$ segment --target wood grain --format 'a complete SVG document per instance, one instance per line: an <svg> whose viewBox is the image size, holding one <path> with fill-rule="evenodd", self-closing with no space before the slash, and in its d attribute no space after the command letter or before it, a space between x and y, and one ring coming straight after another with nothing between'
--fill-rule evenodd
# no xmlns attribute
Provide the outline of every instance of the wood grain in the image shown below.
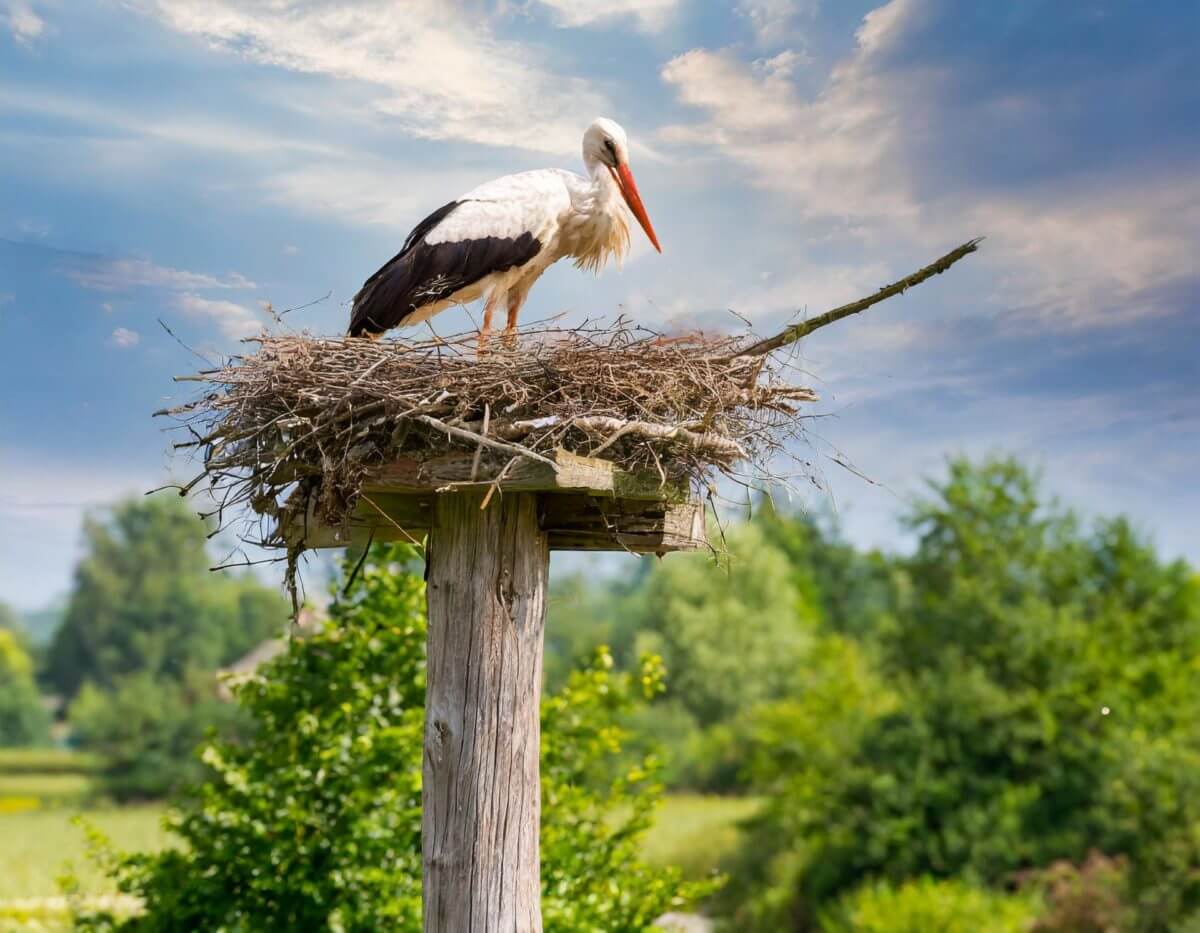
<svg viewBox="0 0 1200 933"><path fill-rule="evenodd" d="M541 933L538 832L540 819L539 722L545 595L549 562L548 536L539 527L537 498L529 493L506 493L481 510L482 493L467 492L436 496L429 542L428 585L429 633L423 783L424 930L433 933Z"/></svg>

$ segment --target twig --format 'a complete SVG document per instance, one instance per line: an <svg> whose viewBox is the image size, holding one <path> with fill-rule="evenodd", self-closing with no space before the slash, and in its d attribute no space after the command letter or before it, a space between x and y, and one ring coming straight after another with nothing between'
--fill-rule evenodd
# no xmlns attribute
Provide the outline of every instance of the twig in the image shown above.
<svg viewBox="0 0 1200 933"><path fill-rule="evenodd" d="M899 281L882 288L874 294L826 312L818 316L789 327L780 333L757 342L729 356L722 358L720 362L728 362L741 357L755 357L765 355L801 339L814 331L851 315L856 314L882 301L902 293L935 275L943 273L962 258L977 250L983 238L979 237L969 241L927 266Z"/></svg>
<svg viewBox="0 0 1200 933"><path fill-rule="evenodd" d="M476 449L473 457L470 478L473 483L476 480L483 450L483 446L479 445ZM483 423L480 431L481 435L486 436L488 432L490 419L490 403L485 402Z"/></svg>
<svg viewBox="0 0 1200 933"><path fill-rule="evenodd" d="M427 415L417 415L414 420L428 425L460 439L472 442L516 456L529 458L547 465L558 473L559 467L553 460L519 445L510 444L484 437L477 433L453 426Z"/></svg>
<svg viewBox="0 0 1200 933"><path fill-rule="evenodd" d="M598 448L592 451L588 456L594 456L608 447L619 438L631 434L664 441L681 441L699 449L706 449L737 457L746 457L746 451L733 439L721 435L697 433L681 425L665 425L636 421L624 421L608 417L591 416L578 418L572 423L584 430L603 431L613 431L612 435Z"/></svg>

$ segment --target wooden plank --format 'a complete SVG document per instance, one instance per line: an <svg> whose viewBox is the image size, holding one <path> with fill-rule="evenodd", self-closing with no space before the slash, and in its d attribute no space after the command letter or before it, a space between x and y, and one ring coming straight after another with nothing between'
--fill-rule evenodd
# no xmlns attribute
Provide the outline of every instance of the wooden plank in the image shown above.
<svg viewBox="0 0 1200 933"><path fill-rule="evenodd" d="M707 547L703 505L695 502L666 503L562 493L540 495L540 526L549 535L551 550L626 550L638 553L660 553L701 550ZM306 547L319 548L363 545L369 540L381 542L401 541L422 543L430 526L437 498L473 494L469 492L412 495L373 493L360 500L347 526L322 525L311 512L306 525L293 525L288 540L304 540ZM492 501L499 502L504 496L496 495Z"/></svg>
<svg viewBox="0 0 1200 933"><path fill-rule="evenodd" d="M284 533L283 537L289 544L302 542L306 548L319 549L363 545L369 540L382 541L405 541L411 543L421 542L430 526L434 499L434 495L388 495L365 493L360 499L348 521L339 525L328 525L316 517L314 505L310 504L307 515L303 520L294 522Z"/></svg>
<svg viewBox="0 0 1200 933"><path fill-rule="evenodd" d="M551 550L626 550L638 553L664 554L669 552L702 550L707 547L704 505L697 502L667 503L648 503L640 500L614 499L587 496L543 495L541 523L549 535Z"/></svg>
<svg viewBox="0 0 1200 933"><path fill-rule="evenodd" d="M473 479L474 455L457 452L426 460L400 459L374 470L363 483L367 491L412 493L444 491L450 488L489 487L507 466L501 485L501 490L515 492L585 492L595 495L652 500L681 500L689 497L686 487L664 485L657 475L629 472L607 460L582 456L560 449L552 453L553 466L534 460L521 459L508 466L507 458L498 461L489 455L481 459Z"/></svg>
<svg viewBox="0 0 1200 933"><path fill-rule="evenodd" d="M443 495L437 498L428 555L428 646L422 823L424 928L427 933L541 933L539 859L540 786L539 769L540 719L544 616L549 560L548 537L538 528L538 504L533 494L511 494L481 510L482 494Z"/></svg>

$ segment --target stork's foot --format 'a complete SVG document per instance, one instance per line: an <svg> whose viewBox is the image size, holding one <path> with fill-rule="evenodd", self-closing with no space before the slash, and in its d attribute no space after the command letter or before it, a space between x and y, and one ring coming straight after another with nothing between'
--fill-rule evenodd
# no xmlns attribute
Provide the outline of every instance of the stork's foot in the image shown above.
<svg viewBox="0 0 1200 933"><path fill-rule="evenodd" d="M490 336L490 330L485 327L479 331L477 338L477 356L482 356L487 355L490 351L488 347Z"/></svg>
<svg viewBox="0 0 1200 933"><path fill-rule="evenodd" d="M517 331L515 325L504 328L501 340L503 349L510 352L515 350L517 346Z"/></svg>

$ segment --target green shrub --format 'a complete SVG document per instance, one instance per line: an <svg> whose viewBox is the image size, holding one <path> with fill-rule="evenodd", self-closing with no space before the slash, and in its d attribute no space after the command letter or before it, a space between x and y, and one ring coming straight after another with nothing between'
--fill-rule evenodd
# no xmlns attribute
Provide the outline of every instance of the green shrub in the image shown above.
<svg viewBox="0 0 1200 933"><path fill-rule="evenodd" d="M14 631L0 627L0 747L36 745L47 742L49 737L49 716L45 711L33 679L32 662Z"/></svg>
<svg viewBox="0 0 1200 933"><path fill-rule="evenodd" d="M1027 933L1037 911L1037 903L1027 897L995 893L957 881L921 878L893 887L885 883L869 884L847 895L821 921L821 933Z"/></svg>
<svg viewBox="0 0 1200 933"><path fill-rule="evenodd" d="M330 623L323 631L296 643L236 690L237 699L258 728L246 744L215 743L203 753L215 776L197 789L171 824L183 847L159 854L114 857L111 867L122 891L145 899L146 914L120 922L105 917L81 917L80 927L149 931L420 930L420 793L425 661L424 584L406 570L414 556L410 548L394 546L372 550L349 594L333 603ZM619 717L662 686L661 669L648 660L637 676L613 672L611 656L602 651L592 665L569 676L564 687L543 702L542 905L546 931L633 931L709 892L712 886L683 883L675 869L653 868L639 858L640 844L659 796L655 761L649 759L597 788L594 779L623 746Z"/></svg>

